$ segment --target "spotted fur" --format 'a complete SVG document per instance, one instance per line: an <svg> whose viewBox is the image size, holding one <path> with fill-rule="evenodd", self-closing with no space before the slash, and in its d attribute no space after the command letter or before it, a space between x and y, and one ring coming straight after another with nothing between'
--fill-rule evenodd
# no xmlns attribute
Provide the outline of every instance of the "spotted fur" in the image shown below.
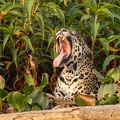
<svg viewBox="0 0 120 120"><path fill-rule="evenodd" d="M88 95L97 96L99 86L99 82L98 78L94 73L94 68L92 64L91 63L89 56L91 51L90 50L85 43L83 39L79 34L74 31L65 29L66 28L62 28L56 35L57 41L57 52L60 50L58 49L59 43L59 36L61 36L65 37L68 42L70 43L71 51L69 55L63 60L59 66L60 67L64 67L57 80L56 89L55 87L54 95L57 97L61 98L62 101L67 101L69 102L74 100L75 95L79 94Z"/></svg>

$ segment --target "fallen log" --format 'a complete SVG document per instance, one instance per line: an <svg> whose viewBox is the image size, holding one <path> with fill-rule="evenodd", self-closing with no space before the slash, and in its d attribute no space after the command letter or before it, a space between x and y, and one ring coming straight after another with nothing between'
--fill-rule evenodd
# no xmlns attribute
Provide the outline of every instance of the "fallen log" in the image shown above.
<svg viewBox="0 0 120 120"><path fill-rule="evenodd" d="M37 111L23 112L19 113L3 114L0 115L0 120L120 120L120 104L116 105L112 105L98 106L81 107L65 108L54 110L49 110Z"/></svg>

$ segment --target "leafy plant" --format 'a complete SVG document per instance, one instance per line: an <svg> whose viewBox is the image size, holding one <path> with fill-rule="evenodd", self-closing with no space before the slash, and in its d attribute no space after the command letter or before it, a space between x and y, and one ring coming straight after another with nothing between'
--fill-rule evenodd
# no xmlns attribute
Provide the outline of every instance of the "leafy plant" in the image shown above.
<svg viewBox="0 0 120 120"><path fill-rule="evenodd" d="M44 91L44 89L47 91L51 92L50 87L47 87L47 90L45 89L47 84L45 75L44 73L49 73L49 78L50 84L53 78L56 71L52 64L52 62L56 55L55 48L54 34L62 27L75 30L81 33L81 35L85 40L89 47L93 50L92 57L93 62L98 71L102 71L105 76L99 75L103 85L100 89L100 94L104 94L103 89L109 88L113 87L116 91L116 89L113 84L118 81L119 77L118 73L120 66L120 54L119 56L120 50L119 48L120 44L120 6L120 2L117 0L110 1L100 0L89 0L85 1L73 0L74 1L68 0L29 0L1 0L0 3L0 75L0 107L2 110L2 101L7 101L11 105L21 111L45 109L48 104L48 99ZM107 93L103 96L101 103L98 104L111 104L116 103L118 98L113 95L115 91L111 93L112 92L106 89ZM16 95L20 96L20 98L23 98L25 102L23 104L21 101L17 102ZM20 103L22 106L20 107Z"/></svg>
<svg viewBox="0 0 120 120"><path fill-rule="evenodd" d="M0 89L0 110L2 110L2 102L5 101L7 102L9 106L13 106L15 108L19 111L26 111L30 110L29 111L34 109L35 110L39 110L47 108L48 104L49 104L49 100L47 95L46 94L43 89L44 89L44 88L48 83L48 79L47 74L43 74L42 76L41 85L39 87L33 88L32 86L29 86L29 89L24 89L24 93L23 94L18 91L15 91L8 93L6 90ZM36 107L38 109L35 109L35 105ZM29 82L28 85L30 85ZM1 81L0 83L2 83ZM31 87L31 90L30 88Z"/></svg>
<svg viewBox="0 0 120 120"><path fill-rule="evenodd" d="M101 99L96 102L97 105L113 104L117 104L119 99L119 96L116 96L116 92L120 90L117 88L117 82L119 81L120 77L120 70L118 69L113 68L109 70L106 76L106 78L105 76L102 80L101 78L101 84L102 84L98 91L98 95L99 95Z"/></svg>

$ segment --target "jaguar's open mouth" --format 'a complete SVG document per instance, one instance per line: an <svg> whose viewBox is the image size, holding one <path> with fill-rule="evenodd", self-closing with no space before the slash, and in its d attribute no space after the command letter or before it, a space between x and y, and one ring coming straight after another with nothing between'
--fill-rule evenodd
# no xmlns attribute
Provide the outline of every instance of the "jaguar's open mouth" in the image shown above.
<svg viewBox="0 0 120 120"><path fill-rule="evenodd" d="M69 42L64 35L58 35L56 39L57 39L57 49L58 55L53 62L53 65L56 66L56 67L61 65L61 63L63 63L69 56L71 52L71 47Z"/></svg>

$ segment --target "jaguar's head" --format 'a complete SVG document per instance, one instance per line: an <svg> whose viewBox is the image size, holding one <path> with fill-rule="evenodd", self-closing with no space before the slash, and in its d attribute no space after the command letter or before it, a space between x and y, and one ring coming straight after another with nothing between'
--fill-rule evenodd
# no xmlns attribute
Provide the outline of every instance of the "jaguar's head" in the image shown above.
<svg viewBox="0 0 120 120"><path fill-rule="evenodd" d="M86 54L90 53L90 50L89 49L84 42L83 38L76 32L72 30L68 30L64 28L61 29L61 30L56 33L56 41L57 39L56 46L56 50L58 54L58 55L53 62L53 65L57 67L62 67L67 64L70 64L68 63L77 59L80 59L81 57L86 56Z"/></svg>

